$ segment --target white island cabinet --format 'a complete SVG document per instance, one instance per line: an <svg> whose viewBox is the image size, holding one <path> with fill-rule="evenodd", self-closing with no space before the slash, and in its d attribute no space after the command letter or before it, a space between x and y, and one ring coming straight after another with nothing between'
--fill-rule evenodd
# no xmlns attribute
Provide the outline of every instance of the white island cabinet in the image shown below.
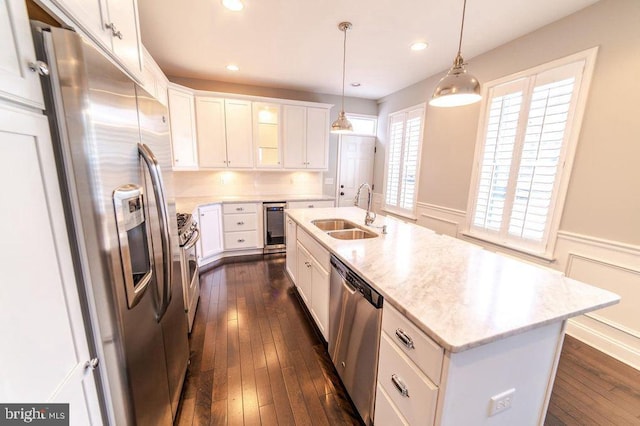
<svg viewBox="0 0 640 426"><path fill-rule="evenodd" d="M199 216L200 239L198 243L198 261L217 255L223 251L222 212L221 204L203 206L198 208Z"/></svg>
<svg viewBox="0 0 640 426"><path fill-rule="evenodd" d="M299 244L302 236L312 241L302 241L306 249L315 244L338 258L384 296L374 421L378 425L543 425L564 337L566 321L571 317L617 303L621 299L613 293L567 278L563 274L493 253L455 238L437 234L430 230L389 217L379 218L373 225L387 225L387 235L374 227L368 228L378 235L374 238L354 240L337 240L312 224L313 220L342 218L363 226L364 210L354 207L287 210L288 218L296 223ZM298 282L303 263L298 259Z"/></svg>

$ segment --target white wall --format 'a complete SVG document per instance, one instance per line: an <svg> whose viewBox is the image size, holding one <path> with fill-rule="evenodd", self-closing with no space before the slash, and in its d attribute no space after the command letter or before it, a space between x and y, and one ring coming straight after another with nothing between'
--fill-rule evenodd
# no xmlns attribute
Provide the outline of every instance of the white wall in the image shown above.
<svg viewBox="0 0 640 426"><path fill-rule="evenodd" d="M468 58L468 69L483 83L596 46L599 50L578 145L555 254L556 260L548 266L564 271L567 275L616 292L623 297L620 304L572 321L568 332L640 369L640 322L636 307L640 301L640 155L640 121L638 117L640 93L640 0L602 0L594 5L475 58ZM459 235L465 217L480 104L450 109L427 107L418 198L418 223L451 235ZM379 100L379 145L375 176L376 188L382 188L388 113L429 100L435 86L446 70Z"/></svg>

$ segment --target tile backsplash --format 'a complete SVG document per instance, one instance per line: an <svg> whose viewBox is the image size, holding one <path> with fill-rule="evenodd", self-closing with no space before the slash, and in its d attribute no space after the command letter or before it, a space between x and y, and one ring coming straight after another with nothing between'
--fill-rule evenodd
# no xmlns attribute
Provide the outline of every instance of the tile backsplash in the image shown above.
<svg viewBox="0 0 640 426"><path fill-rule="evenodd" d="M175 195L179 197L235 196L266 195L311 195L322 194L322 172L290 171L200 171L179 171L174 173Z"/></svg>

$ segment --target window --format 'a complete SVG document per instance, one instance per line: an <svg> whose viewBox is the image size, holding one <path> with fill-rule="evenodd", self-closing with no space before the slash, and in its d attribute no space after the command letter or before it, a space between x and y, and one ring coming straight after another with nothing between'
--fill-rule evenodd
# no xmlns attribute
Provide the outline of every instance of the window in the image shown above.
<svg viewBox="0 0 640 426"><path fill-rule="evenodd" d="M419 176L420 150L422 141L424 108L424 104L397 112L389 115L389 130L387 162L385 172L384 208L390 212L405 216L414 217L417 194L417 180Z"/></svg>
<svg viewBox="0 0 640 426"><path fill-rule="evenodd" d="M351 114L347 113L346 116L348 120L352 123L353 129L353 134L376 136L377 120L377 116L373 116L357 114Z"/></svg>
<svg viewBox="0 0 640 426"><path fill-rule="evenodd" d="M552 255L567 187L596 50L596 48L499 81L488 83L485 88L483 111L476 150L467 221L469 234L495 243L545 257Z"/></svg>

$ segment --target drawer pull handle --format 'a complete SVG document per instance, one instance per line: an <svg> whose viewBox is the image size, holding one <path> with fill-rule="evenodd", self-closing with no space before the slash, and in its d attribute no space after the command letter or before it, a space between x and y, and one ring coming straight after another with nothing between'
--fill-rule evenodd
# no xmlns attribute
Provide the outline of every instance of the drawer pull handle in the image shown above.
<svg viewBox="0 0 640 426"><path fill-rule="evenodd" d="M308 208L314 208L314 206L315 205L312 204L308 205Z"/></svg>
<svg viewBox="0 0 640 426"><path fill-rule="evenodd" d="M408 390L406 386L395 373L391 376L391 380L394 385L399 392L403 397L409 397L409 393Z"/></svg>
<svg viewBox="0 0 640 426"><path fill-rule="evenodd" d="M243 221L239 221L238 223L237 221L237 225L242 226L240 225L244 225L244 222Z"/></svg>
<svg viewBox="0 0 640 426"><path fill-rule="evenodd" d="M396 337L408 348L411 349L415 349L414 343L411 337L405 333L402 329L398 328L395 332Z"/></svg>
<svg viewBox="0 0 640 426"><path fill-rule="evenodd" d="M245 239L238 239L237 241L238 243L242 243L245 242Z"/></svg>
<svg viewBox="0 0 640 426"><path fill-rule="evenodd" d="M238 207L237 206L236 211L242 211L245 210L241 207Z"/></svg>

